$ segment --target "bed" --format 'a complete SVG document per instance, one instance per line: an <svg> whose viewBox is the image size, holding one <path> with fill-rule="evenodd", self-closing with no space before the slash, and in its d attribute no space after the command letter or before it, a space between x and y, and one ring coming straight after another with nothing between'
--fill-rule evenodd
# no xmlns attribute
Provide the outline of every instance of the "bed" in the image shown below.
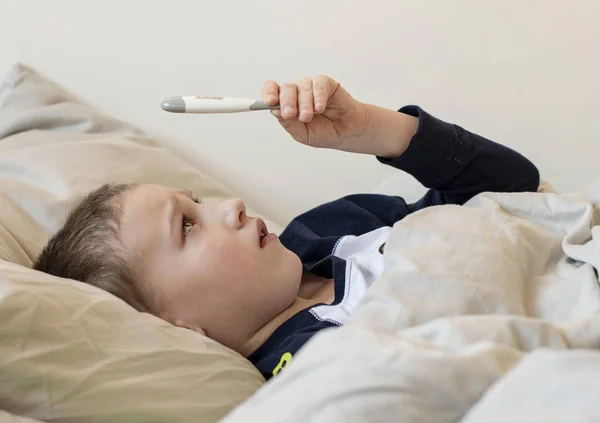
<svg viewBox="0 0 600 423"><path fill-rule="evenodd" d="M0 403L2 421L105 422L227 422L272 421L359 422L400 421L415 422L586 421L600 418L594 395L600 385L600 295L596 270L600 264L597 225L599 219L600 181L594 181L577 193L560 194L544 183L537 194L481 194L462 207L431 208L415 214L395 225L385 251L385 273L371 288L346 326L322 332L313 338L282 373L268 382L240 355L204 337L135 310L110 294L77 282L51 277L29 269L46 240L62 223L69 209L89 190L105 182L159 183L189 190L209 201L231 198L234 194L202 171L159 144L142 131L79 102L60 87L23 65L15 65L5 78L0 93ZM375 190L398 195L398 186L407 200L418 198L423 188L401 172ZM285 222L277 222L262 213L270 228L279 231Z"/></svg>

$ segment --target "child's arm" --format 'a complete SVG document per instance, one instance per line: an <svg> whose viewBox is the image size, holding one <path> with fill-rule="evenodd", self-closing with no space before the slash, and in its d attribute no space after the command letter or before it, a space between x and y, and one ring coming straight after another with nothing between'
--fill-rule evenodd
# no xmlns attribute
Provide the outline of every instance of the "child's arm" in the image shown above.
<svg viewBox="0 0 600 423"><path fill-rule="evenodd" d="M280 104L280 110L272 110L282 126L296 141L313 147L334 149L377 156L382 162L412 174L425 186L434 190L415 207L420 208L428 205L453 203L461 204L478 193L485 191L507 191L536 190L539 179L538 171L532 163L516 152L456 126L438 120L416 107L405 107L399 112L356 101L337 81L323 75L312 78L303 78L294 83L287 83L280 86L272 80L263 85L262 100L270 106Z"/></svg>

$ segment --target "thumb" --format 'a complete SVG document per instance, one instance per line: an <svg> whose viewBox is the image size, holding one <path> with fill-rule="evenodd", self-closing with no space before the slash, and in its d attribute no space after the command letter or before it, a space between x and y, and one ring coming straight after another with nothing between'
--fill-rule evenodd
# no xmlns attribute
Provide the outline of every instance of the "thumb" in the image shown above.
<svg viewBox="0 0 600 423"><path fill-rule="evenodd" d="M272 109L271 113L279 122L282 127L297 141L301 143L306 143L307 135L307 129L305 123L301 122L297 117L290 119L284 119L281 114L281 111L277 109Z"/></svg>

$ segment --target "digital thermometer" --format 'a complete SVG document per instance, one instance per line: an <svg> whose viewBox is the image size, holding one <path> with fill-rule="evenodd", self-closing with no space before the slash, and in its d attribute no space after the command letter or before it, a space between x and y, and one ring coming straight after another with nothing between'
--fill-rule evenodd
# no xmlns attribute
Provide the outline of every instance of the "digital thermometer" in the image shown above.
<svg viewBox="0 0 600 423"><path fill-rule="evenodd" d="M263 110L279 109L279 105L273 106L268 106L261 101L249 99L232 97L193 96L192 96L184 96L180 97L170 97L162 101L161 106L163 110L174 113L234 113Z"/></svg>

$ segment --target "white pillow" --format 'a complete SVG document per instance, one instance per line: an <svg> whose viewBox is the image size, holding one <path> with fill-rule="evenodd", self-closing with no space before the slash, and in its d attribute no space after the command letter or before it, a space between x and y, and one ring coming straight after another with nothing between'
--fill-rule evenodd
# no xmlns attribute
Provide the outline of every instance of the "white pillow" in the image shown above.
<svg viewBox="0 0 600 423"><path fill-rule="evenodd" d="M4 423L43 423L38 420L36 420L20 416L5 412L1 410L0 411L0 421Z"/></svg>
<svg viewBox="0 0 600 423"><path fill-rule="evenodd" d="M42 274L28 268L51 234L59 228L76 202L91 190L106 182L129 182L156 183L190 190L206 199L231 198L231 193L197 169L128 124L108 117L77 101L63 90L24 66L15 65L0 88L0 322L0 404L8 412L41 420L123 422L145 421L192 422L215 421L249 396L265 381L248 361L236 353L193 332L175 327L155 317L138 312L117 298L91 286ZM281 228L263 215L274 231Z"/></svg>

